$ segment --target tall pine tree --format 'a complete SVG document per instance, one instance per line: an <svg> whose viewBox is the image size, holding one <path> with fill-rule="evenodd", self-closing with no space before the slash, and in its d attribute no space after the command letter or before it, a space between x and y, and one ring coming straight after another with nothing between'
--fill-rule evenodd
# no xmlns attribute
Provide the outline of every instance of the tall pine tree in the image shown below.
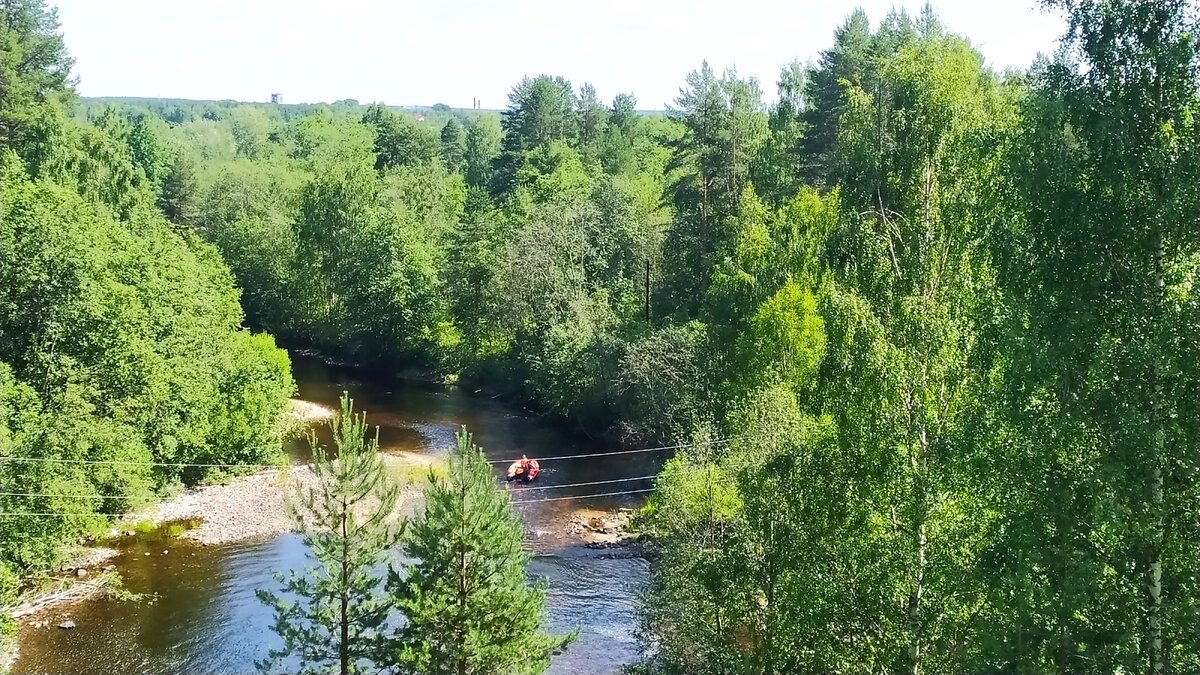
<svg viewBox="0 0 1200 675"><path fill-rule="evenodd" d="M490 465L464 428L456 437L456 447L450 454L445 478L431 472L423 508L409 525L404 541L407 553L417 561L402 574L391 573L387 586L408 623L389 647L390 660L406 671L434 675L451 674L464 675L540 673L548 666L550 654L574 641L576 634L553 636L539 630L545 618L543 582L530 587L524 570L530 556L522 549L523 528L504 491L499 491Z"/></svg>
<svg viewBox="0 0 1200 675"><path fill-rule="evenodd" d="M283 639L283 648L271 651L268 659L258 663L260 670L273 671L285 666L287 672L310 674L336 672L342 675L369 671L388 617L395 604L381 591L382 579L374 570L398 538L399 529L393 517L399 490L386 473L378 447L378 435L367 442L365 414L353 415L353 401L343 392L340 414L331 422L337 453L336 459L310 434L316 485L303 490L289 507L294 521L316 561L316 566L286 577L278 576L286 593L258 590L258 598L275 609L274 631ZM299 658L296 667L287 657Z"/></svg>

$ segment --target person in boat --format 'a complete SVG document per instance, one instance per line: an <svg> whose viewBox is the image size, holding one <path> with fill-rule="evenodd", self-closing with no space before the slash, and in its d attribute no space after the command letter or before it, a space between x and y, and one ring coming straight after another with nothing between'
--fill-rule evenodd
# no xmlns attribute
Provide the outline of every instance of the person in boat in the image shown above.
<svg viewBox="0 0 1200 675"><path fill-rule="evenodd" d="M507 480L522 480L526 482L532 481L537 476L540 471L540 467L537 460L532 460L523 454L520 460L513 462L507 470Z"/></svg>

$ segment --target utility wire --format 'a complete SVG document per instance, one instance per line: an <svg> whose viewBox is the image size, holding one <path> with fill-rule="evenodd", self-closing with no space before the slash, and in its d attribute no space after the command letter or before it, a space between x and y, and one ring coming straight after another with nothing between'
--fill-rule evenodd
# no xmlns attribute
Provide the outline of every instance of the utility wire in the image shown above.
<svg viewBox="0 0 1200 675"><path fill-rule="evenodd" d="M272 469L285 468L283 464L217 463L151 462L127 460L99 460L9 456L0 456L0 462L37 462L66 464L171 467L183 468L187 467L208 468L251 468ZM718 445L730 442L733 438L695 443L627 450L556 456L536 459L541 462L660 451L678 449L700 445ZM489 464L508 464L517 460L488 460Z"/></svg>
<svg viewBox="0 0 1200 675"><path fill-rule="evenodd" d="M0 456L0 463L9 461L16 462L38 462L68 464L141 466L174 467L230 468L283 468L282 464L235 464L150 462L122 460L97 460L36 457Z"/></svg>
<svg viewBox="0 0 1200 675"><path fill-rule="evenodd" d="M73 498L113 499L129 499L135 495L114 495L92 494L71 494L49 493L30 493L8 492L0 492L0 497L50 497Z"/></svg>
<svg viewBox="0 0 1200 675"><path fill-rule="evenodd" d="M522 500L515 500L510 503L515 505L565 500L579 500L613 496L652 492L653 488L641 489L580 495ZM128 515L127 513L83 512L0 512L0 517L52 516L57 517L74 517L109 516L118 517Z"/></svg>
<svg viewBox="0 0 1200 675"><path fill-rule="evenodd" d="M657 477L656 475L649 475L645 476L596 481L585 482L557 485L552 485L529 487L507 490L501 487L500 491L505 491L515 493L538 490L556 489L585 486L634 481L653 479Z"/></svg>
<svg viewBox="0 0 1200 675"><path fill-rule="evenodd" d="M565 488L582 488L587 485L604 485L612 483L628 483L632 480L649 480L659 477L653 476L637 476L630 478L614 478L610 480L590 480L586 483L567 483L563 485L539 485L532 488L523 488L512 490L497 488L499 492L523 492L535 490L557 490ZM79 498L79 500L127 500L137 495L63 495L58 492L0 492L0 497L48 497Z"/></svg>
<svg viewBox="0 0 1200 675"><path fill-rule="evenodd" d="M633 495L639 492L653 492L655 488L648 488L641 490L624 490L617 492L602 492L598 495L572 495L568 497L546 497L539 500L523 500L511 502L515 504L531 504L541 502L556 502L562 500L589 500L596 497L610 497L618 495Z"/></svg>
<svg viewBox="0 0 1200 675"><path fill-rule="evenodd" d="M539 463L543 462L561 460L627 454L670 450L702 445L717 445L727 443L734 439L730 438L704 442L683 444L677 445L596 453L556 456L541 458L535 458ZM519 460L489 460L489 464L507 464Z"/></svg>
<svg viewBox="0 0 1200 675"><path fill-rule="evenodd" d="M146 462L114 460L94 460L4 456L0 461L46 462L69 464L225 468L285 468L278 464L225 464ZM732 442L732 438L711 441L629 450L547 457L538 460L539 462L671 450L702 445L718 445ZM509 492L518 492L588 486L655 479L655 474L637 477L524 488ZM653 488L592 494L521 500L514 500L512 504L520 504L577 499L584 499L650 492ZM118 495L31 493L3 492L0 496L21 497L51 497L93 499L125 499L130 497ZM51 512L0 512L0 517L39 516L120 516L128 514L92 512L69 513ZM509 460L489 460L489 464L509 464Z"/></svg>
<svg viewBox="0 0 1200 675"><path fill-rule="evenodd" d="M46 516L69 517L77 516L81 517L90 516L111 516L116 517L128 514L118 513L90 512L69 512L65 513L57 512L0 512L0 517L21 516Z"/></svg>

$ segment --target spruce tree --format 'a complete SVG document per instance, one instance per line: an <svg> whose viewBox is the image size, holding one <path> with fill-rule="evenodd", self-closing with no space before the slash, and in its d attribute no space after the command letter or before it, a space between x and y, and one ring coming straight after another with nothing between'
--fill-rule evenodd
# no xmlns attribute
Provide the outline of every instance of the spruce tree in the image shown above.
<svg viewBox="0 0 1200 675"><path fill-rule="evenodd" d="M444 478L431 471L422 509L410 523L404 538L406 553L417 561L402 574L393 572L389 577L387 588L408 622L388 647L388 660L405 671L430 675L451 674L534 674L546 670L551 653L573 642L577 633L554 636L539 630L545 619L545 581L529 586L525 568L530 556L522 548L523 527L505 492L498 490L490 465L464 428L457 436Z"/></svg>
<svg viewBox="0 0 1200 675"><path fill-rule="evenodd" d="M257 664L262 671L272 671L283 665L288 672L307 673L337 672L343 675L369 671L394 602L380 591L383 579L375 570L400 534L393 515L400 490L389 478L378 450L378 434L367 442L365 414L353 415L353 401L343 392L340 413L331 423L337 455L332 459L312 432L310 436L316 485L300 489L288 508L317 566L276 578L284 584L285 594L259 589L258 598L275 609L274 631L283 639L283 648L271 651L268 659ZM282 660L298 656L298 667Z"/></svg>
<svg viewBox="0 0 1200 675"><path fill-rule="evenodd" d="M465 157L467 148L465 135L462 126L457 119L452 117L447 122L441 131L440 138L443 158L448 172L461 173L465 170Z"/></svg>

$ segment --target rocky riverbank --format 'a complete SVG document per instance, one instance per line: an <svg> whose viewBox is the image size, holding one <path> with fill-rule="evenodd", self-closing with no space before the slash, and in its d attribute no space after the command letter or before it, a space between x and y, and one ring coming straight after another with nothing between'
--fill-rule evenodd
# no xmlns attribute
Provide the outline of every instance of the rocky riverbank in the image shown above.
<svg viewBox="0 0 1200 675"><path fill-rule="evenodd" d="M186 492L177 497L158 504L146 519L156 524L178 521L199 521L198 525L185 531L181 537L207 546L267 537L291 531L294 526L287 509L288 497L306 493L317 484L312 468L304 464L280 470L268 470L235 479L226 484L203 486ZM421 496L421 485L416 482L409 483L401 482L402 488L395 512L396 518L412 511ZM427 465L427 460L384 454L384 460L390 472L397 473Z"/></svg>
<svg viewBox="0 0 1200 675"><path fill-rule="evenodd" d="M642 540L642 535L632 530L633 510L621 509L615 512L600 511L593 509L580 509L574 513L567 525L567 534L575 537L587 548L613 548L626 546Z"/></svg>
<svg viewBox="0 0 1200 675"><path fill-rule="evenodd" d="M115 539L145 523L158 524L186 521L195 524L179 536L206 546L273 536L293 529L286 505L288 496L315 484L315 476L308 465L262 471L234 478L225 483L197 487L123 517L110 532L110 539ZM113 568L109 561L120 554L120 549L101 544L81 548L65 565L51 576L52 585L8 611L19 620L27 620L49 607L75 601L101 590ZM293 399L281 422L283 428L305 428L331 418L335 411L314 402ZM389 471L397 477L406 477L415 470L428 465L429 459L408 452L402 456L383 455ZM397 508L397 514L410 511L421 494L418 481L400 480L404 487Z"/></svg>

